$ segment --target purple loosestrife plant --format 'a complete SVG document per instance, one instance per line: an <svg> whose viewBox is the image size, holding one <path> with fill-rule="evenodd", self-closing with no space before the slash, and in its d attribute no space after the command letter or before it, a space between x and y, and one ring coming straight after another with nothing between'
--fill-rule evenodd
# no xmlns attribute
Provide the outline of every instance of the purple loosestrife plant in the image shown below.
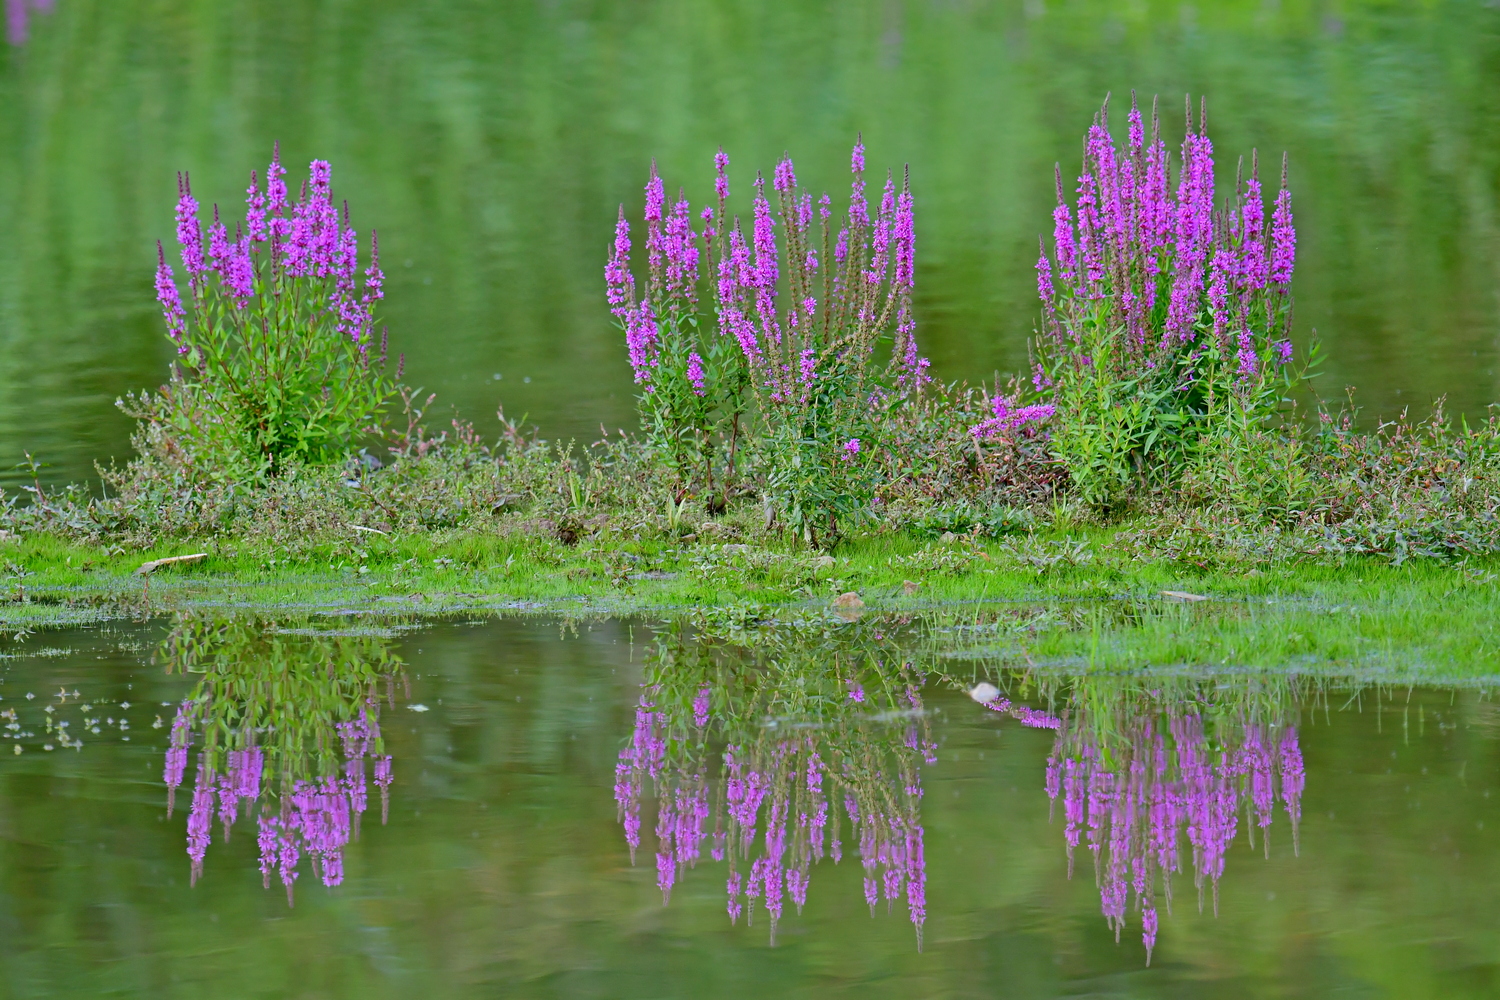
<svg viewBox="0 0 1500 1000"><path fill-rule="evenodd" d="M636 384L641 421L655 450L666 459L678 478L679 496L699 487L715 509L723 502L715 495L733 479L738 432L744 415L744 388L730 347L707 331L700 301L700 263L706 248L718 235L713 208L704 209L702 231L696 230L689 202L682 197L668 206L664 185L653 162L645 193L647 275L639 293L630 266L631 238L622 205L605 274L609 306L624 334L628 358ZM721 152L716 156L719 215L728 196L727 157ZM726 455L718 454L727 430ZM715 469L722 459L725 465L721 476Z"/></svg>
<svg viewBox="0 0 1500 1000"><path fill-rule="evenodd" d="M769 497L788 526L812 544L830 544L844 528L867 519L876 482L870 455L882 442L882 416L923 387L927 361L917 353L912 297L915 277L914 203L906 176L899 187L888 173L873 219L866 198L863 142L853 148L849 207L841 220L834 217L826 194L814 208L812 196L799 190L790 158L780 162L774 175L785 270L785 308L778 308L779 289L774 272L750 284L742 281L720 305L721 315L752 328L740 338L761 420L761 456ZM757 262L774 268L779 246L762 185L756 188L754 242Z"/></svg>
<svg viewBox="0 0 1500 1000"><path fill-rule="evenodd" d="M372 232L369 264L361 270L357 235L349 223L348 207L335 205L328 163L314 160L301 199L289 201L278 151L266 172L266 190L252 171L245 220L230 227L216 207L205 235L187 175L180 176L176 231L186 297L160 247L155 285L169 334L178 354L171 383L140 415L154 421L172 446L166 450L194 474L210 478L275 475L299 463L322 463L343 459L360 436L378 429L396 385L385 373L385 340L376 330L374 308L383 295L377 245Z"/></svg>
<svg viewBox="0 0 1500 1000"><path fill-rule="evenodd" d="M606 272L608 302L624 333L646 430L683 477L685 490L698 482L714 497L718 467L726 484L735 477L749 419L757 430L750 448L774 508L785 524L813 544L829 544L845 526L867 517L875 483L870 453L880 440L881 416L924 385L927 361L917 353L912 295L915 275L914 213L909 183L887 178L874 216L866 199L863 143L854 148L848 213L836 220L827 194L816 202L800 189L790 157L776 164L769 193L763 176L754 183L749 223L729 214L728 156L716 154L715 202L701 211L702 229L695 233L689 204L681 199L669 208L654 166L646 189L645 223L648 277L640 296L630 266L630 231L622 210Z"/></svg>
<svg viewBox="0 0 1500 1000"><path fill-rule="evenodd" d="M1172 481L1191 462L1206 436L1264 422L1308 373L1313 361L1297 364L1289 341L1295 236L1284 168L1268 231L1257 166L1222 205L1216 205L1213 152L1202 111L1195 130L1190 102L1174 190L1170 160L1154 107L1149 129L1132 101L1125 148L1118 148L1107 127L1108 101L1087 134L1075 209L1065 199L1059 170L1052 257L1044 249L1036 268L1044 312L1034 349L1039 361L1035 383L1055 411L1050 422L1051 446L1084 499L1105 509L1119 505L1132 485L1141 481Z"/></svg>

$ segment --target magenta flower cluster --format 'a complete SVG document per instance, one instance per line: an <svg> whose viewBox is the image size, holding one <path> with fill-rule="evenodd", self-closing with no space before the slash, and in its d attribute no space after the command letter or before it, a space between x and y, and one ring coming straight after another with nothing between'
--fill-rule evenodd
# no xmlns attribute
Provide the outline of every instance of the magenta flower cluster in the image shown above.
<svg viewBox="0 0 1500 1000"><path fill-rule="evenodd" d="M928 362L917 354L911 295L914 284L915 237L912 195L888 177L874 218L865 196L863 145L854 148L850 205L834 235L829 196L823 195L815 211L812 195L800 192L791 158L782 158L773 171L774 209L762 177L755 182L749 231L727 213L729 157L721 150L714 156L716 202L694 216L685 198L669 204L654 163L645 191L647 283L641 295L630 267L631 238L622 206L605 274L609 307L624 330L628 356L636 382L649 394L658 390L663 364L678 355L695 359L686 372L696 394L705 394L703 363L714 337L696 333L701 300L711 301L717 335L733 344L741 363L751 369L754 387L770 405L803 405L819 375L851 361L864 364L876 337L883 333L894 338L893 363L902 378L920 380Z"/></svg>
<svg viewBox="0 0 1500 1000"><path fill-rule="evenodd" d="M341 214L332 201L331 168L326 161L312 161L300 200L290 201L278 149L266 171L264 191L254 170L247 191L245 220L230 233L215 204L205 241L188 175L180 175L175 230L190 300L203 328L219 317L234 328L270 320L277 310L312 297L333 329L365 352L373 341L373 307L383 296L383 275L378 262L378 242L372 232L370 263L360 275L357 234L349 224L347 204ZM158 243L157 294L169 332L181 355L189 355L194 345L187 340L186 309L163 250Z"/></svg>
<svg viewBox="0 0 1500 1000"><path fill-rule="evenodd" d="M970 432L977 440L984 440L1012 435L1016 431L1033 434L1056 413L1056 405L1049 403L1019 405L1011 398L997 394L991 401L993 416L972 428Z"/></svg>
<svg viewBox="0 0 1500 1000"><path fill-rule="evenodd" d="M210 842L215 799L226 842L243 803L254 803L260 796L264 757L261 748L253 746L227 752L227 770L216 774L209 754L200 754L191 808L187 822L187 851L191 864L191 884L201 877L204 859ZM186 744L179 747L174 725L173 744L169 752L165 775L169 789L169 816L171 809L171 791L180 783Z"/></svg>
<svg viewBox="0 0 1500 1000"><path fill-rule="evenodd" d="M1025 705L1013 703L1010 699L1002 695L984 703L985 707L996 712L1009 715L1027 727L1042 729L1059 730L1063 722L1057 717Z"/></svg>
<svg viewBox="0 0 1500 1000"><path fill-rule="evenodd" d="M1125 148L1117 148L1107 126L1107 105L1088 132L1075 206L1068 206L1059 171L1051 257L1044 246L1036 268L1046 330L1058 350L1080 365L1089 361L1080 326L1087 320L1124 333L1124 355L1132 366L1173 370L1191 380L1212 356L1243 380L1257 381L1268 364L1289 362L1290 284L1294 267L1296 238L1284 168L1268 231L1258 170L1253 159L1249 179L1239 183L1226 207L1216 208L1213 147L1206 133L1206 112L1194 132L1190 105L1174 191L1168 153L1154 113L1149 138L1139 109L1131 104Z"/></svg>
<svg viewBox="0 0 1500 1000"><path fill-rule="evenodd" d="M1148 964L1158 931L1158 887L1170 914L1173 876L1182 870L1184 840L1201 910L1205 887L1210 888L1217 914L1219 880L1243 811L1252 846L1258 831L1267 853L1275 803L1279 798L1290 821L1295 849L1305 774L1295 727L1276 728L1255 720L1231 725L1234 738L1225 746L1223 727L1211 741L1200 715L1173 709L1162 726L1155 714L1131 720L1119 740L1104 748L1087 725L1061 730L1046 769L1046 792L1052 800L1062 800L1070 875L1075 849L1083 842L1093 855L1103 913L1118 939L1131 909L1139 913Z"/></svg>

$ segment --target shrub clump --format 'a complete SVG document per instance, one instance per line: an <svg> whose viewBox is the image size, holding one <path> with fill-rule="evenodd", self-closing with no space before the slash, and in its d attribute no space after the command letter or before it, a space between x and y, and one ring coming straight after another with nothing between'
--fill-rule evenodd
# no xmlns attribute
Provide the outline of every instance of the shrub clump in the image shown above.
<svg viewBox="0 0 1500 1000"><path fill-rule="evenodd" d="M1295 363L1290 334L1295 237L1285 166L1268 227L1256 159L1223 207L1215 204L1213 149L1206 132L1206 106L1194 131L1190 102L1174 194L1168 154L1154 109L1148 138L1140 110L1131 104L1126 147L1119 150L1107 129L1107 102L1087 136L1075 207L1068 206L1058 172L1052 256L1044 248L1036 266L1043 312L1034 379L1052 407L1051 446L1082 499L1104 509L1119 507L1137 484L1172 484L1201 452L1223 450L1225 436L1238 440L1276 414L1283 398L1307 376L1307 365Z"/></svg>
<svg viewBox="0 0 1500 1000"><path fill-rule="evenodd" d="M176 226L186 299L159 241L156 291L177 357L170 382L156 394L133 397L121 407L144 423L139 443L150 458L184 469L195 479L224 480L276 476L295 466L340 461L359 437L378 430L397 383L385 374L387 353L384 332L376 344L374 310L383 293L376 235L370 234L370 264L360 273L358 239L345 202L341 213L333 200L330 164L314 160L299 199L290 200L278 149L266 171L264 190L252 170L243 224L236 223L232 237L215 204L205 240L189 178L180 174Z"/></svg>
<svg viewBox="0 0 1500 1000"><path fill-rule="evenodd" d="M852 148L849 206L835 217L829 194L817 200L801 189L789 156L777 163L772 182L774 210L762 176L755 181L749 231L727 211L729 157L716 154L715 203L700 211L701 231L685 198L668 207L654 164L645 191L647 277L639 296L630 265L631 241L623 207L605 274L610 305L623 331L647 439L679 477L681 492L706 495L710 509L721 509L743 471L753 471L774 515L811 544L828 543L852 527L868 523L879 478L871 455L880 448L889 417L923 387L927 362L918 355L911 297L915 278L914 210L908 179L898 186L889 172L874 212L866 195L864 145Z"/></svg>

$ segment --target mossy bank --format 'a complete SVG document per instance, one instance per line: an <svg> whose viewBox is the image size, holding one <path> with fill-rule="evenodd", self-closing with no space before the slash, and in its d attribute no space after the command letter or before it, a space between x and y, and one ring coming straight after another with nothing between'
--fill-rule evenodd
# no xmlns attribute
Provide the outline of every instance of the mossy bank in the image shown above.
<svg viewBox="0 0 1500 1000"><path fill-rule="evenodd" d="M370 529L297 549L252 543L172 544L131 553L35 534L0 541L2 646L21 647L43 628L121 616L155 616L188 609L251 610L337 622L483 613L542 613L569 616L636 614L656 620L689 617L702 628L742 630L789 620L834 629L891 622L936 637L938 655L1018 666L1056 665L1103 670L1185 667L1220 670L1256 667L1303 673L1352 673L1376 680L1500 677L1499 557L1405 562L1365 555L1313 562L1142 560L1131 554L1137 540L1128 527L1035 533L1004 538L883 536L850 542L831 555L788 546L700 542L562 542L542 537L465 531L379 534ZM199 551L207 558L138 574L143 562Z"/></svg>

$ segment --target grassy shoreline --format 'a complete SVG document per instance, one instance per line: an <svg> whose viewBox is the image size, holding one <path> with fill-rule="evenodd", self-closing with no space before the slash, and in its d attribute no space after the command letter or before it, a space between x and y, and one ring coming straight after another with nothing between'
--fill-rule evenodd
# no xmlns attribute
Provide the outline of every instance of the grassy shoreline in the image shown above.
<svg viewBox="0 0 1500 1000"><path fill-rule="evenodd" d="M905 535L884 535L848 542L829 555L792 547L649 542L565 545L550 539L462 530L358 537L301 547L295 554L267 545L174 543L136 552L101 548L39 533L0 543L0 628L25 640L25 632L118 617L154 616L195 609L377 619L480 613L692 617L705 627L735 629L795 620L839 628L856 620L923 622L937 655L1012 667L1045 664L1083 669L1264 668L1304 673L1355 672L1377 679L1500 678L1500 601L1495 586L1500 557L1474 557L1464 561L1414 560L1398 566L1364 555L1334 561L1203 566L1130 558L1111 547L1122 528L1093 529L993 540L962 537L933 541ZM207 559L135 575L146 560L205 551ZM837 607L835 597L853 591L863 608ZM1203 602L1173 598L1163 590L1203 596Z"/></svg>

